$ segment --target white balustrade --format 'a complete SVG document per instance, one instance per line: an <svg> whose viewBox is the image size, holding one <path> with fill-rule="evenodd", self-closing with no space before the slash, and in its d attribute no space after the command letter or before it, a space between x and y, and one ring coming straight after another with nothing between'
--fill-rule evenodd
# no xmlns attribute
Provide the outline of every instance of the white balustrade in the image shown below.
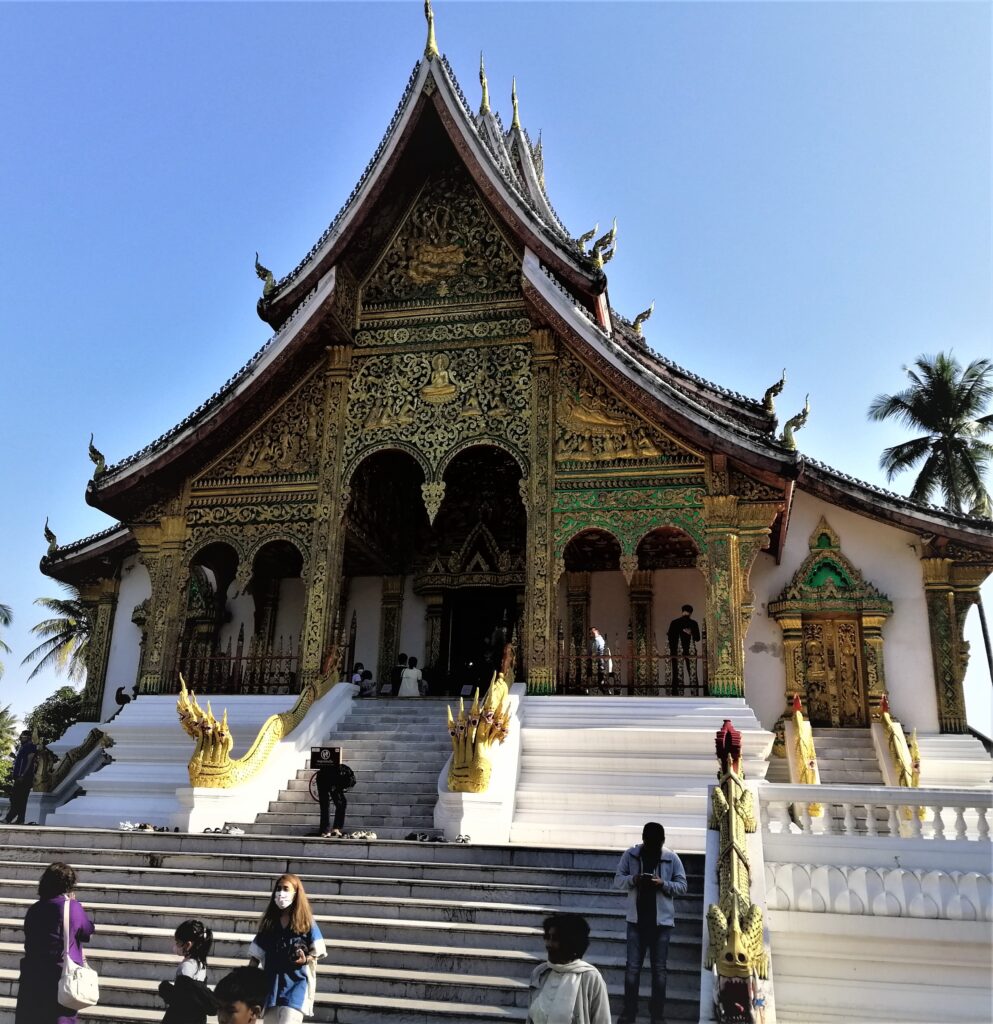
<svg viewBox="0 0 993 1024"><path fill-rule="evenodd" d="M829 785L787 785L766 783L760 788L761 828L766 835L802 834L821 835L831 834L870 839L884 836L927 839L944 842L990 842L990 812L993 807L993 794L988 790L941 790ZM811 817L807 806L813 800L824 806L823 817Z"/></svg>

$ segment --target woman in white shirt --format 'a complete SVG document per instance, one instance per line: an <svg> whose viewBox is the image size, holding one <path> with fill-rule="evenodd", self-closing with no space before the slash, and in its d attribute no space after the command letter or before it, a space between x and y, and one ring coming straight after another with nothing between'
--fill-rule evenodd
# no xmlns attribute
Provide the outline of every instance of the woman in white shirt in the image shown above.
<svg viewBox="0 0 993 1024"><path fill-rule="evenodd" d="M417 666L417 657L411 657L408 662L408 666L403 671L401 677L401 682L397 696L400 697L417 697L421 696L420 687L422 676L422 672Z"/></svg>
<svg viewBox="0 0 993 1024"><path fill-rule="evenodd" d="M611 1024L609 1000L603 977L595 967L582 959L589 945L589 925L582 916L574 914L560 914L548 918L542 923L548 960L535 969L530 982L528 1024Z"/></svg>

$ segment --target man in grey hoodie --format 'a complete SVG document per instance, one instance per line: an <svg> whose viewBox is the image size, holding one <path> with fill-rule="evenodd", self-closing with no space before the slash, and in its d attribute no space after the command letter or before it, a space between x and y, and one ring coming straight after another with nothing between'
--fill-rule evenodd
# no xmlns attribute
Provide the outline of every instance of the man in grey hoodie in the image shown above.
<svg viewBox="0 0 993 1024"><path fill-rule="evenodd" d="M623 1012L617 1024L634 1024L637 1017L639 981L645 954L649 954L652 976L650 1019L653 1024L663 1024L666 995L666 968L669 942L675 924L674 897L685 895L687 888L685 871L678 855L664 846L665 830L659 822L649 822L644 825L641 844L631 847L622 856L615 875L614 887L628 891L627 912L627 949Z"/></svg>

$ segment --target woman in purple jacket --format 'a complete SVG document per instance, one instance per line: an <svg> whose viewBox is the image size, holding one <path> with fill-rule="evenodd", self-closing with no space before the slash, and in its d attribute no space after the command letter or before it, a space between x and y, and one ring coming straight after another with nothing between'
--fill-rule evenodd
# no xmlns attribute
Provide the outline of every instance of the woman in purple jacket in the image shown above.
<svg viewBox="0 0 993 1024"><path fill-rule="evenodd" d="M63 908L66 900L70 901L69 955L78 964L83 958L80 945L91 937L95 928L80 903L75 900L76 873L70 865L58 862L47 866L39 882L39 900L28 909L24 924L25 955L22 959L16 1013L15 1024L77 1024L76 1011L60 1006L57 997L63 962Z"/></svg>

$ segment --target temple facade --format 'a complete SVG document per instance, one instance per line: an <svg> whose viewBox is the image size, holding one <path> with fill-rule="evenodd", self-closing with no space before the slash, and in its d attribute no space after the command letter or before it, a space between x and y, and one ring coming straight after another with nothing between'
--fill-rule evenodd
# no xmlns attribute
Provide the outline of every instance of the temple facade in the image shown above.
<svg viewBox="0 0 993 1024"><path fill-rule="evenodd" d="M785 381L773 381L762 398L748 398L681 369L645 341L648 310L628 319L610 306L605 267L613 252L615 230L574 235L559 221L546 190L541 149L520 125L516 97L509 131L491 107L481 67L482 102L473 112L447 63L430 40L377 150L344 207L295 269L279 280L261 264L259 314L275 331L264 347L217 392L164 436L112 466L91 446L95 469L85 500L119 521L102 534L60 547L52 536L42 571L77 587L93 611L85 715L97 723L115 712L114 692L176 693L180 672L199 694L295 694L336 655L386 680L400 653L416 657L436 694L486 681L510 644L529 693L744 697L767 730L777 726L796 692L815 726L868 727L883 698L906 725L928 732L964 732L965 618L993 564L993 531L988 521L913 503L802 456L796 445L808 408L780 424L774 405ZM685 604L700 628L670 645L667 632Z"/></svg>

